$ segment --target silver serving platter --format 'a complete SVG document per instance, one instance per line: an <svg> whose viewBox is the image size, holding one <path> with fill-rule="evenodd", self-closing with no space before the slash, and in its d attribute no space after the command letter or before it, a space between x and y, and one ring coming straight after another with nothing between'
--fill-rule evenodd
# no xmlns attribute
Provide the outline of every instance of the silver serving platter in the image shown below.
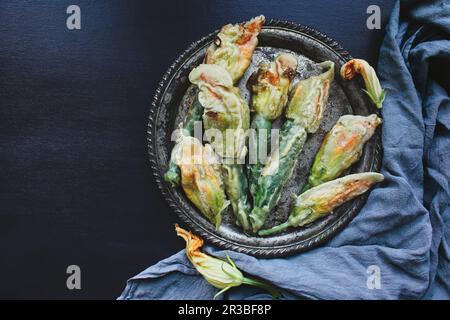
<svg viewBox="0 0 450 320"><path fill-rule="evenodd" d="M217 36L215 32L194 43L185 51L178 58L165 74L156 91L150 110L148 129L148 138L149 156L155 179L163 195L170 206L190 230L216 246L260 257L275 257L289 255L307 250L322 244L342 230L358 213L366 201L367 194L345 204L326 217L303 228L291 229L270 237L262 237L246 234L235 224L231 211L226 214L220 229L216 231L214 225L207 221L185 196L181 187L174 188L164 181L163 176L169 162L171 150L174 144L171 140L172 132L182 120L197 90L189 83L188 75L193 68L202 62L206 49ZM323 34L308 27L290 22L271 20L264 27L259 37L259 45L254 54L251 65L239 84L243 96L248 102L251 97L245 83L262 60L271 60L278 52L291 52L297 56L299 64L294 82L318 73L315 63L330 60L336 63L336 75L330 91L330 96L323 123L317 133L309 135L292 178L284 190L279 204L266 223L267 228L285 221L288 216L293 194L298 194L306 182L311 165L325 135L342 115L347 114L369 115L378 112L361 89L361 80L342 81L338 74L341 66L352 57L333 40ZM379 128L375 135L366 145L361 159L347 173L353 173L379 170L382 157Z"/></svg>

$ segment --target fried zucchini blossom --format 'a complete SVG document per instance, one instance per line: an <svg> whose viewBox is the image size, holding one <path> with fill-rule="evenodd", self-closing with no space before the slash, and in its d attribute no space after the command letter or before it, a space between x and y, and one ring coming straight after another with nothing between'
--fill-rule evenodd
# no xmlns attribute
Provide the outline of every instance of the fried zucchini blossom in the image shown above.
<svg viewBox="0 0 450 320"><path fill-rule="evenodd" d="M222 179L220 173L220 161L209 144L203 146L198 139L181 134L172 153L172 158L175 164L180 168L181 174L181 185L187 197L201 212L205 217L215 225L217 230L221 223L223 214L229 204L224 191Z"/></svg>
<svg viewBox="0 0 450 320"><path fill-rule="evenodd" d="M232 288L245 284L255 286L267 291L271 294L273 298L277 298L281 295L277 290L270 285L262 281L245 277L232 260L227 255L227 261L210 256L204 253L200 250L203 245L203 241L202 239L183 229L176 225L176 229L177 235L183 238L186 242L186 256L195 268L209 284L220 290L214 297L215 298Z"/></svg>
<svg viewBox="0 0 450 320"><path fill-rule="evenodd" d="M193 136L195 123L198 121L200 121L203 114L203 107L198 100L198 96L196 96L188 111L188 112L182 124L183 129L186 136ZM168 167L164 175L164 180L169 183L174 187L178 186L181 181L181 174L180 169L173 160L172 157L169 162Z"/></svg>
<svg viewBox="0 0 450 320"><path fill-rule="evenodd" d="M342 116L331 130L326 136L319 151L316 156L308 179L308 183L305 187L304 190L314 187L323 183L334 179L340 176L345 170L358 161L362 154L364 145L374 134L376 129L382 122L381 118L374 114L366 117L353 115L346 115Z"/></svg>
<svg viewBox="0 0 450 320"><path fill-rule="evenodd" d="M253 119L251 125L252 131L249 136L250 141L249 143L250 155L248 171L250 190L253 196L255 195L257 183L261 172L262 164L262 160L260 157L261 145L265 143L266 148L269 140L273 121L280 117L287 103L289 89L297 68L297 59L291 54L282 53L277 56L271 64L262 63L250 84L250 90L252 93L252 99L251 108L254 113Z"/></svg>
<svg viewBox="0 0 450 320"><path fill-rule="evenodd" d="M287 119L282 127L280 131L280 140L279 147L272 151L267 163L265 165L258 180L254 198L254 207L250 215L250 219L254 233L262 228L269 214L279 202L282 190L291 177L295 168L307 137L307 132L315 132L322 122L324 112L327 104L329 93L329 88L334 78L334 63L329 61L318 64L322 69L322 73L299 82L294 89L286 114Z"/></svg>
<svg viewBox="0 0 450 320"><path fill-rule="evenodd" d="M220 66L203 64L193 70L189 76L190 81L198 86L200 90L198 98L204 109L203 120L206 137L215 151L223 160L222 170L226 192L230 200L238 224L242 226L245 231L251 228L247 217L251 208L247 192L247 178L243 170L243 166L237 163L245 160L247 149L246 145L248 130L250 123L250 114L249 107L240 95L240 90L234 86L231 78L228 72Z"/></svg>
<svg viewBox="0 0 450 320"><path fill-rule="evenodd" d="M317 65L325 71L317 76L313 76L307 79L298 82L293 89L291 94L290 101L286 114L287 118L302 126L309 133L315 133L322 122L328 99L331 84L334 78L335 70L335 64L330 61L326 61Z"/></svg>
<svg viewBox="0 0 450 320"><path fill-rule="evenodd" d="M260 236L267 236L282 231L290 227L300 227L311 223L329 214L335 209L345 203L368 191L374 184L383 181L384 178L382 174L370 172L349 175L335 180L324 183L309 190L297 197L294 204L287 222L267 230L258 231Z"/></svg>
<svg viewBox="0 0 450 320"><path fill-rule="evenodd" d="M239 89L233 86L232 80L229 74L224 68L214 65L203 64L192 70L189 76L189 80L199 88L198 98L204 109L203 120L206 137L217 154L224 158L243 159L246 155L247 151L246 142L247 132L250 125L250 113L248 105L242 98Z"/></svg>
<svg viewBox="0 0 450 320"><path fill-rule="evenodd" d="M206 64L215 64L224 67L231 75L234 82L237 82L243 75L250 64L253 53L258 43L257 35L258 36L265 21L264 16L259 16L243 24L229 25L224 26L219 33L215 41L208 49L204 60ZM195 123L202 120L203 112L203 107L200 103L197 96L189 108L183 123L184 129L192 136ZM179 186L181 179L180 174L180 170L174 162L170 161L166 172L163 179L174 187Z"/></svg>
<svg viewBox="0 0 450 320"><path fill-rule="evenodd" d="M258 36L265 21L265 17L261 15L252 19L244 24L229 24L224 26L219 32L215 41L207 50L205 58L205 63L219 65L227 70L235 83L241 78L251 63L252 56L255 49L258 44Z"/></svg>
<svg viewBox="0 0 450 320"><path fill-rule="evenodd" d="M360 59L352 59L342 66L340 73L342 78L346 80L350 80L354 78L357 74L361 75L363 79L365 84L366 90L364 90L371 100L376 106L377 108L381 109L386 95L385 90L382 89L380 82L375 71L373 67L371 67L367 61Z"/></svg>
<svg viewBox="0 0 450 320"><path fill-rule="evenodd" d="M221 167L222 177L224 182L226 194L231 203L234 215L236 219L236 224L242 227L243 231L249 231L251 227L248 216L251 210L251 205L248 194L248 182L245 174L243 165L237 164L229 164L223 163Z"/></svg>

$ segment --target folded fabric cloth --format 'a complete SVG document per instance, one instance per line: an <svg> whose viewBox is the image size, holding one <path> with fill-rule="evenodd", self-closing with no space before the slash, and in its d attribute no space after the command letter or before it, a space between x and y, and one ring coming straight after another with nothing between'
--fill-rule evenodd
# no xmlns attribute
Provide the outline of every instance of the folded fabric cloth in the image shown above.
<svg viewBox="0 0 450 320"><path fill-rule="evenodd" d="M261 259L230 251L222 251L208 245L204 250L218 257L230 256L241 270L251 275L264 279L282 289L284 298L337 299L450 299L450 209L449 205L450 147L450 85L448 76L450 72L450 6L447 0L437 1L400 1L395 4L381 52L378 70L382 84L387 93L382 112L384 121L382 132L384 155L382 170L386 180L371 192L366 205L352 222L338 235L322 247L289 258ZM204 280L187 261L184 250L149 268L128 281L126 288L119 299L211 299L217 291ZM227 299L262 299L271 297L258 289L242 286L231 290L221 297ZM380 282L375 288L367 283L371 270L379 270Z"/></svg>

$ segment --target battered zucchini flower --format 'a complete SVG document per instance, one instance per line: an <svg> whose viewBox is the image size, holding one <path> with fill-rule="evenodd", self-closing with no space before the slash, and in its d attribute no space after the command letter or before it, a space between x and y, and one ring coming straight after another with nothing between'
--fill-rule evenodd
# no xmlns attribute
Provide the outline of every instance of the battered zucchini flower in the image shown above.
<svg viewBox="0 0 450 320"><path fill-rule="evenodd" d="M313 76L299 82L293 89L291 95L291 99L286 113L286 117L292 120L297 124L303 126L308 133L315 133L321 124L326 107L329 95L330 85L334 78L335 73L334 69L336 65L331 61L326 61L317 65L322 68L323 72L317 76Z"/></svg>
<svg viewBox="0 0 450 320"><path fill-rule="evenodd" d="M280 142L277 152L272 151L268 161L262 170L261 175L258 180L254 200L254 206L252 211L249 216L253 229L255 233L262 228L265 222L272 211L277 205L281 197L281 194L285 186L291 177L296 166L303 147L306 140L307 134L301 126L295 124L291 121L286 121L281 131Z"/></svg>
<svg viewBox="0 0 450 320"><path fill-rule="evenodd" d="M297 59L291 54L282 53L277 56L274 61L269 64L263 63L259 66L258 72L251 79L249 83L252 94L252 108L254 112L254 116L250 127L256 131L249 133L249 163L248 168L249 186L251 194L255 196L256 191L263 164L262 157L259 155L261 147L267 147L267 142L270 138L272 126L272 122L278 118L282 113L287 103L290 84L294 77L297 66Z"/></svg>
<svg viewBox="0 0 450 320"><path fill-rule="evenodd" d="M288 93L291 82L294 77L297 66L297 60L292 54L279 54L273 62L269 64L263 63L259 67L254 84L250 87L253 94L252 101L252 108L255 113L263 117L264 119L273 121L281 115L288 99Z"/></svg>
<svg viewBox="0 0 450 320"><path fill-rule="evenodd" d="M246 140L248 131L250 124L250 111L248 105L242 98L239 89L233 86L233 82L228 72L223 68L216 65L203 64L192 70L188 79L200 89L198 96L199 101L204 108L203 119L205 135L216 153L223 158L243 159L247 153Z"/></svg>
<svg viewBox="0 0 450 320"><path fill-rule="evenodd" d="M344 203L353 199L369 190L375 184L384 180L383 174L369 172L349 175L320 185L309 190L297 197L287 222L267 230L261 230L258 234L262 236L270 235L284 230L289 227L300 227L311 223L325 216Z"/></svg>
<svg viewBox="0 0 450 320"><path fill-rule="evenodd" d="M385 98L385 92L382 88L379 80L374 69L364 60L360 59L353 59L344 64L341 70L341 77L346 80L350 80L354 78L356 74L360 74L363 78L365 84L366 90L363 90L370 98L377 108L382 109L382 104Z"/></svg>
<svg viewBox="0 0 450 320"><path fill-rule="evenodd" d="M192 264L208 283L220 290L214 297L214 299L231 288L244 284L256 286L269 292L273 298L277 298L280 296L279 292L270 285L262 281L245 277L232 260L227 255L227 261L222 260L208 255L200 251L200 249L203 245L203 241L202 239L183 229L176 225L176 229L177 235L183 238L186 242L186 255Z"/></svg>
<svg viewBox="0 0 450 320"><path fill-rule="evenodd" d="M181 135L176 144L172 152L172 159L176 165L180 168L181 174L181 181L182 187L187 197L201 212L205 217L215 225L217 230L221 223L223 214L229 204L223 189L223 184L220 172L220 161L214 153L210 145L203 146L198 139L189 136Z"/></svg>
<svg viewBox="0 0 450 320"><path fill-rule="evenodd" d="M230 201L236 219L236 223L243 228L244 232L251 228L248 218L248 215L251 210L251 204L247 193L248 187L248 183L246 175L245 176L243 165L237 164L230 164L222 163L222 177L225 187L225 191Z"/></svg>
<svg viewBox="0 0 450 320"><path fill-rule="evenodd" d="M336 124L326 136L319 151L316 156L308 179L308 183L304 190L334 179L338 177L353 164L358 161L363 151L364 144L373 136L376 129L382 122L381 118L374 114L366 117L365 116L345 115L340 118Z"/></svg>
<svg viewBox="0 0 450 320"><path fill-rule="evenodd" d="M249 216L253 229L255 233L262 228L269 215L278 203L281 197L281 192L291 177L295 168L307 137L307 132L313 133L318 129L322 121L328 98L330 85L334 78L334 63L330 61L326 61L318 65L322 68L322 74L308 78L299 82L294 89L286 114L287 119L280 130L280 143L278 148L272 151L270 157L262 170L255 187L250 189L254 199L254 207Z"/></svg>
<svg viewBox="0 0 450 320"><path fill-rule="evenodd" d="M258 44L258 36L265 21L265 17L261 15L243 24L229 24L222 27L215 41L208 49L206 53L205 62L207 64L213 64L221 66L229 72L234 82L237 82L243 75L249 66L251 61L254 50Z"/></svg>

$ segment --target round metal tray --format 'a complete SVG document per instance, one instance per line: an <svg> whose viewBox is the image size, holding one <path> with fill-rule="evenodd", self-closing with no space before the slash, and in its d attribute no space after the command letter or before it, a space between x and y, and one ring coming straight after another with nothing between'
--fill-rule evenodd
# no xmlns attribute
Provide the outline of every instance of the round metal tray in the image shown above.
<svg viewBox="0 0 450 320"><path fill-rule="evenodd" d="M366 201L367 194L345 204L326 217L304 228L290 229L280 234L269 237L260 237L245 234L239 227L235 226L231 211L227 213L218 232L186 198L181 188L174 188L164 181L163 176L168 164L173 144L171 134L183 117L195 93L195 88L189 83L188 75L193 68L201 63L206 49L214 39L217 33L215 32L194 43L183 53L167 71L157 89L150 110L148 129L148 138L149 156L155 179L162 193L170 206L192 231L211 243L220 247L261 257L271 257L284 256L310 249L324 243L340 231L355 217ZM261 61L271 59L279 52L291 52L297 56L299 64L295 81L306 78L317 73L315 63L330 60L336 63L336 75L330 91L330 96L323 123L317 133L309 135L292 178L284 190L279 204L272 213L266 224L266 228L283 222L287 219L292 199L291 194L298 194L306 181L310 167L326 133L331 129L341 115L350 113L362 115L377 113L376 109L361 90L361 80L341 81L339 74L340 67L352 57L334 41L325 35L310 28L295 23L272 20L264 26L259 38L259 45L254 54L251 65L239 84L243 97L248 101L250 97L246 84L249 77L256 69ZM373 138L366 144L362 157L348 172L354 173L379 170L382 156L379 128Z"/></svg>

